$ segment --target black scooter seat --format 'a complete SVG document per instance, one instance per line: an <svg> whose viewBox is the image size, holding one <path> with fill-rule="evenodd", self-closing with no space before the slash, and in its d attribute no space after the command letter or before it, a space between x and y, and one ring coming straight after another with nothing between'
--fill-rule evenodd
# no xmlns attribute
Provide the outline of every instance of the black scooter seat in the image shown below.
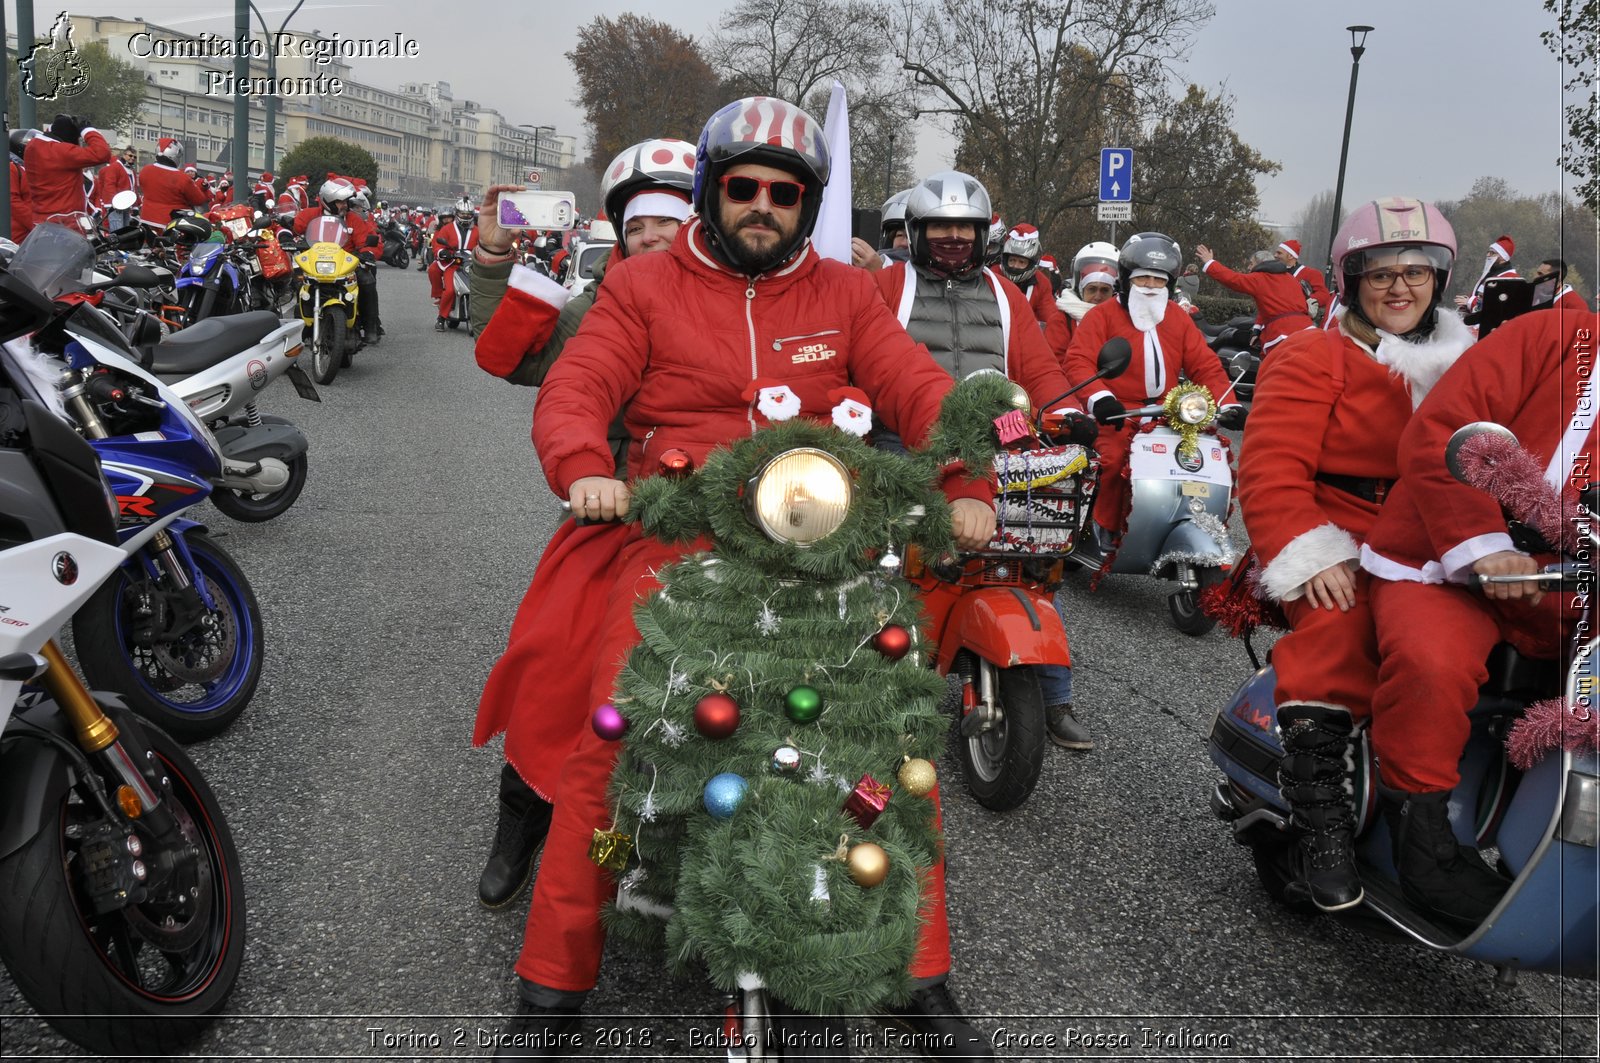
<svg viewBox="0 0 1600 1063"><path fill-rule="evenodd" d="M252 347L285 323L275 312L263 310L202 320L165 338L158 344L145 348L148 370L161 375L190 376Z"/></svg>

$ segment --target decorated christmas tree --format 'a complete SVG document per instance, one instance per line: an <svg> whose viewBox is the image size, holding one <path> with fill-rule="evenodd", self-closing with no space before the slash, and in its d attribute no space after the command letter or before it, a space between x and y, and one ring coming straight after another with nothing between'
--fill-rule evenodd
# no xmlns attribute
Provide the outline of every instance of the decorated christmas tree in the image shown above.
<svg viewBox="0 0 1600 1063"><path fill-rule="evenodd" d="M619 678L615 704L596 710L595 727L624 744L612 782L614 829L597 833L593 857L618 874L619 896L607 916L614 934L636 942L661 944L675 969L701 963L725 990L757 979L788 1004L813 1013L862 1013L905 997L921 919L922 879L940 853L931 789L948 722L936 709L945 683L928 665L918 632L919 602L895 569L897 552L913 541L935 555L951 546L948 505L937 487L939 463L881 452L837 428L790 420L714 453L687 478L654 477L637 485L632 506L648 532L672 542L710 535L717 547L661 570L662 591L636 609L641 639ZM1012 401L1011 385L994 378L952 391L929 454L962 457L970 468L986 469L995 449L993 418ZM793 541L835 521L838 527L808 542ZM776 513L771 535L759 524Z"/></svg>

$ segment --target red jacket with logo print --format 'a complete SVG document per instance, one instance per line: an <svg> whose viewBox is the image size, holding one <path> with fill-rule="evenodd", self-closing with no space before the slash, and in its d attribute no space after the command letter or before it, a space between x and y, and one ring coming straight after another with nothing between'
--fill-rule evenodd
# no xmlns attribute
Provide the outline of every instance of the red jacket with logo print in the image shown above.
<svg viewBox="0 0 1600 1063"><path fill-rule="evenodd" d="M725 266L711 256L698 218L683 227L669 252L624 258L608 267L601 293L545 380L535 408L533 438L550 486L563 497L578 478L615 474L606 431L618 409L626 403L625 424L631 437L627 466L633 478L650 473L664 450L682 448L699 464L714 447L752 433L767 422L748 395L753 383L787 386L800 400L800 414L828 421L835 404L828 391L851 385L866 392L874 415L913 445L921 445L953 380L895 321L868 273L821 257L808 246L793 262L752 279ZM989 484L981 482L946 487L952 495L993 499Z"/></svg>

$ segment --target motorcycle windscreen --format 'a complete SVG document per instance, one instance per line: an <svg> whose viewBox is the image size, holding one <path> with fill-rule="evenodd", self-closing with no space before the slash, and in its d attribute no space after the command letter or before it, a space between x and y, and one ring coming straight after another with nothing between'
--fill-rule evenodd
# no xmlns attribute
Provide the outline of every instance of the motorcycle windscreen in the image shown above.
<svg viewBox="0 0 1600 1063"><path fill-rule="evenodd" d="M93 246L80 232L52 223L43 223L36 226L22 242L10 263L9 270L47 298L53 299L66 292L80 291L92 281L95 256Z"/></svg>
<svg viewBox="0 0 1600 1063"><path fill-rule="evenodd" d="M342 246L350 230L335 217L324 215L312 220L308 225L305 234L306 239L310 244L323 243L331 243Z"/></svg>

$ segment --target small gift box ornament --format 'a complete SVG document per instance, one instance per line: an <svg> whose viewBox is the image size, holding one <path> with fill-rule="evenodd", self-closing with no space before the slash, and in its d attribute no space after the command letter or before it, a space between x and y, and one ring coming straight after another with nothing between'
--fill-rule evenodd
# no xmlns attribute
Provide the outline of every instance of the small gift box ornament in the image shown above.
<svg viewBox="0 0 1600 1063"><path fill-rule="evenodd" d="M616 831L603 831L595 829L588 856L598 867L615 872L620 872L626 869L632 849L632 835Z"/></svg>
<svg viewBox="0 0 1600 1063"><path fill-rule="evenodd" d="M892 793L890 786L878 783L871 775L863 775L845 802L845 809L863 829L868 829L883 811Z"/></svg>

